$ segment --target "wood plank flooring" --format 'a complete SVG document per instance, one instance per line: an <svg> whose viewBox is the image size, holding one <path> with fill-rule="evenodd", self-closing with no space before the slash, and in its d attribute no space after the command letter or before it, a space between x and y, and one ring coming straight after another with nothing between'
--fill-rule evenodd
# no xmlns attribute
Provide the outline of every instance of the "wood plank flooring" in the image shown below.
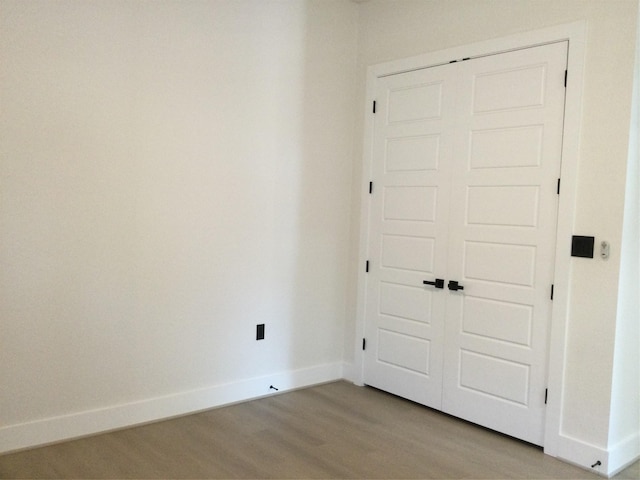
<svg viewBox="0 0 640 480"><path fill-rule="evenodd" d="M21 452L0 456L0 478L138 478L142 479L159 478L316 478L533 479L598 479L597 475L544 455L541 449L465 422L374 389L354 386L346 382L335 382L170 420ZM615 478L637 480L640 476L637 462Z"/></svg>

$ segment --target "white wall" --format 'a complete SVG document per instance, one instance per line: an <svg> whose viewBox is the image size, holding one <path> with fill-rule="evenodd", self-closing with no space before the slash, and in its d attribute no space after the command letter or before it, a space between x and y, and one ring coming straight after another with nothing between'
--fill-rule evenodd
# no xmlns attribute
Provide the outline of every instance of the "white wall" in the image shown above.
<svg viewBox="0 0 640 480"><path fill-rule="evenodd" d="M357 4L341 0L127 1L112 0L0 1L0 382L0 451L57 439L52 429L61 437L117 426L269 392L271 381L282 389L341 376L348 257L357 35ZM255 342L255 325L266 322L266 340ZM215 396L228 386L241 385L234 395ZM143 416L122 406L148 405ZM109 420L110 411L124 411L118 421Z"/></svg>
<svg viewBox="0 0 640 480"><path fill-rule="evenodd" d="M623 330L617 330L619 278L627 278L620 268L637 0L424 0L351 2L339 0L130 1L108 0L0 0L0 361L0 451L147 420L266 393L271 382L283 388L339 377L342 358L354 359L354 339L362 126L366 65L584 19L588 24L576 232L611 242L610 261L574 259L572 267L562 434L602 450L627 437L617 392L626 392L612 372L623 372L617 350ZM256 323L267 323L267 340L254 341Z"/></svg>
<svg viewBox="0 0 640 480"><path fill-rule="evenodd" d="M613 468L624 467L630 451L640 456L640 28L638 29L635 61L631 127L630 132L625 201L617 319L616 327L609 444L616 453L609 463L618 463ZM640 27L640 11L637 19Z"/></svg>
<svg viewBox="0 0 640 480"><path fill-rule="evenodd" d="M396 1L372 0L361 5L358 60L359 104L364 105L366 66L383 62L566 23L585 20L587 24L587 36L581 129L582 135L577 183L577 212L573 221L575 235L595 235L596 241L607 240L611 245L610 260L576 258L571 260L570 298L565 357L564 392L549 392L562 397L561 435L588 452L606 452L609 447L610 414L612 397L612 378L616 329L618 289L621 257L622 223L625 192L625 176L628 153L631 98L638 0L535 0L402 0ZM363 180L358 172L354 177L352 201L354 211L359 212ZM357 259L358 227L355 223L352 238L352 258ZM349 318L355 318L356 305L351 302ZM362 139L362 106L358 131ZM360 266L352 262L351 278ZM350 298L357 298L353 285ZM346 342L357 343L353 337Z"/></svg>

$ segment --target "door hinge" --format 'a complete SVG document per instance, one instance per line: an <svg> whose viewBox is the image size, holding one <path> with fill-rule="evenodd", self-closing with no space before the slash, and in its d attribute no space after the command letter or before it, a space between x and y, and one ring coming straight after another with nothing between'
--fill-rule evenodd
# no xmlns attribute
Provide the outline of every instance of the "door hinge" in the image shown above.
<svg viewBox="0 0 640 480"><path fill-rule="evenodd" d="M362 350L364 351L366 348L366 340L364 337L362 340Z"/></svg>
<svg viewBox="0 0 640 480"><path fill-rule="evenodd" d="M545 389L545 393L544 402L545 406L547 404L548 396L548 389Z"/></svg>
<svg viewBox="0 0 640 480"><path fill-rule="evenodd" d="M372 194L373 190L373 182L369 182L369 194Z"/></svg>
<svg viewBox="0 0 640 480"><path fill-rule="evenodd" d="M367 259L365 266L365 272L368 273L369 271L369 262Z"/></svg>
<svg viewBox="0 0 640 480"><path fill-rule="evenodd" d="M567 85L568 71L569 70L565 70L564 82L564 86L566 89Z"/></svg>
<svg viewBox="0 0 640 480"><path fill-rule="evenodd" d="M554 284L551 285L551 290L550 299L553 300L554 298Z"/></svg>
<svg viewBox="0 0 640 480"><path fill-rule="evenodd" d="M557 180L557 193L559 196L560 192L560 188L561 180L559 177Z"/></svg>
<svg viewBox="0 0 640 480"><path fill-rule="evenodd" d="M375 114L376 112L376 102L374 99L373 104L372 113Z"/></svg>

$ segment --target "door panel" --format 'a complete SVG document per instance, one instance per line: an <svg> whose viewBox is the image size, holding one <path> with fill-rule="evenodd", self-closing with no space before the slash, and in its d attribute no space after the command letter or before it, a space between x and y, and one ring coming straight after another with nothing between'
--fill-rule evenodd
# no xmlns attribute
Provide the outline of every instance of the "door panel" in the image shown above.
<svg viewBox="0 0 640 480"><path fill-rule="evenodd" d="M373 192L371 200L371 221L366 317L365 383L436 408L441 406L445 290L422 284L424 280L432 281L446 271L448 210L455 96L452 91L455 83L454 67L447 66L381 78L377 85L374 141Z"/></svg>
<svg viewBox="0 0 640 480"><path fill-rule="evenodd" d="M503 127L494 129L478 130L470 132L471 137L470 142L469 169L521 167L534 167L540 165L542 152L541 148L543 129L542 125L531 125L531 126L508 128Z"/></svg>
<svg viewBox="0 0 640 480"><path fill-rule="evenodd" d="M449 237L448 275L464 286L462 291L448 292L444 374L443 411L537 444L543 444L544 400L549 319L551 314L550 288L552 284L557 216L556 180L559 176L564 106L564 73L566 66L566 43L560 43L463 62L459 71L458 104L456 130Z"/></svg>
<svg viewBox="0 0 640 480"><path fill-rule="evenodd" d="M537 226L539 196L539 188L535 186L470 186L467 190L467 224L474 225L496 225L518 227L533 227Z"/></svg>
<svg viewBox="0 0 640 480"><path fill-rule="evenodd" d="M384 186L383 197L384 195L384 220L408 220L428 222L433 223L435 220L435 212L437 193L437 187L421 186Z"/></svg>
<svg viewBox="0 0 640 480"><path fill-rule="evenodd" d="M425 274L429 274L433 272L434 238L418 236L407 236L383 234L382 239L382 250L381 267L420 272Z"/></svg>
<svg viewBox="0 0 640 480"><path fill-rule="evenodd" d="M481 354L463 349L460 353L460 368L461 374L460 387L483 395L490 398L492 397L503 403L503 401L523 405L527 404L530 367L527 365L510 361L494 356ZM494 375L499 375L500 382L495 381ZM491 371L493 375L486 374Z"/></svg>
<svg viewBox="0 0 640 480"><path fill-rule="evenodd" d="M521 67L514 64L513 68L503 68L496 62L501 62L504 58L500 58L495 62L497 55L489 57L489 62L498 67L494 70L475 73L471 84L473 114L491 113L542 106L544 104L546 72L545 63ZM515 56L519 55L524 50L519 50ZM476 67L479 61L474 60Z"/></svg>
<svg viewBox="0 0 640 480"><path fill-rule="evenodd" d="M380 314L421 323L428 324L431 311L431 296L424 293L424 287L400 285L394 283L380 282Z"/></svg>
<svg viewBox="0 0 640 480"><path fill-rule="evenodd" d="M394 81L389 82L389 89L387 90L388 122L389 124L420 120L439 119L442 111L442 84L439 80L425 79L424 83L410 84L397 83ZM412 74L407 74L407 78L416 77Z"/></svg>
<svg viewBox="0 0 640 480"><path fill-rule="evenodd" d="M430 342L414 335L397 333L397 331L386 330L381 328L378 333L378 361L402 369L425 375L429 375L429 350Z"/></svg>
<svg viewBox="0 0 640 480"><path fill-rule="evenodd" d="M494 300L490 299L465 296L464 299L461 334L474 335L497 340L527 347L531 346L531 333L533 308L529 305Z"/></svg>
<svg viewBox="0 0 640 480"><path fill-rule="evenodd" d="M465 241L462 255L464 263L463 278L467 280L477 280L529 287L533 286L536 255L536 247L529 245L519 245L470 241Z"/></svg>
<svg viewBox="0 0 640 480"><path fill-rule="evenodd" d="M421 136L393 138L387 140L387 149L385 159L385 167L387 172L437 170L438 166L439 140L439 135L423 135Z"/></svg>

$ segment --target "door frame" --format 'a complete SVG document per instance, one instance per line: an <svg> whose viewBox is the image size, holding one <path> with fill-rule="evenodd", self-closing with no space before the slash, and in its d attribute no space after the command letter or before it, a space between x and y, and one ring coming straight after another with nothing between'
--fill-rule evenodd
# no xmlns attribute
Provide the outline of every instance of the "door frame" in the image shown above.
<svg viewBox="0 0 640 480"><path fill-rule="evenodd" d="M454 60L490 55L568 40L568 78L565 100L565 114L561 165L562 193L559 198L557 231L555 242L555 287L548 345L548 387L554 394L549 397L546 413L544 443L544 452L552 456L560 456L562 410L564 391L564 378L566 355L566 332L568 323L571 268L569 250L576 210L577 175L579 158L585 52L586 48L586 21L580 21L433 52L413 57L378 64L368 67L366 81L360 224L358 267L364 266L368 258L370 203L369 188L373 158L373 136L374 118L371 111L376 81L381 77L449 63ZM352 381L363 386L364 372L362 341L364 337L367 276L364 268L358 268L358 275L354 367Z"/></svg>

